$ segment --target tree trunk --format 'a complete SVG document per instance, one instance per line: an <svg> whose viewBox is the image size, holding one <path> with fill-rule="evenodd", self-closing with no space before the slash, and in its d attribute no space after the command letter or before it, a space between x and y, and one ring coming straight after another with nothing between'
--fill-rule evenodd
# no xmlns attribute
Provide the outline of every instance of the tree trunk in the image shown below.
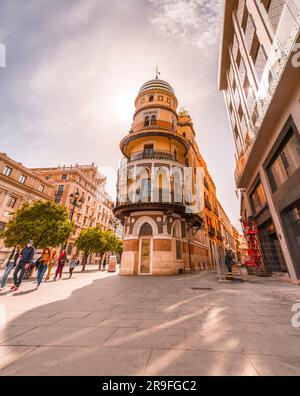
<svg viewBox="0 0 300 396"><path fill-rule="evenodd" d="M101 271L103 256L104 256L104 252L103 254L101 254L99 262L99 271Z"/></svg>
<svg viewBox="0 0 300 396"><path fill-rule="evenodd" d="M86 267L88 257L89 253L88 252L84 252L84 253L82 261L82 272L84 272Z"/></svg>

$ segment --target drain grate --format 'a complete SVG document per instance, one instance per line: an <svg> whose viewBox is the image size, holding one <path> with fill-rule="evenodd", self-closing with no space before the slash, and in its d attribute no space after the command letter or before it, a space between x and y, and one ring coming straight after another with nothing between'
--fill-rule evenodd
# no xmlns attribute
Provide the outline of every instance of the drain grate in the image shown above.
<svg viewBox="0 0 300 396"><path fill-rule="evenodd" d="M191 290L205 290L203 291L214 290L212 288L198 287L192 287Z"/></svg>

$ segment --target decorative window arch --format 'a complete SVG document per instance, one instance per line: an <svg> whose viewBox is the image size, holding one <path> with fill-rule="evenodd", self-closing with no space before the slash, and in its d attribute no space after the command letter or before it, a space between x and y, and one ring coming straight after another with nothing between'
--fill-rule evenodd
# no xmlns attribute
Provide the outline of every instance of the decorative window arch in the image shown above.
<svg viewBox="0 0 300 396"><path fill-rule="evenodd" d="M140 227L139 236L152 236L153 234L153 230L151 225L147 222L146 222Z"/></svg>
<svg viewBox="0 0 300 396"><path fill-rule="evenodd" d="M148 216L141 216L135 223L133 229L132 235L136 236L137 238L140 234L140 230L144 223L148 223L152 226L153 234L153 235L158 234L158 228L156 223L153 218L152 218Z"/></svg>

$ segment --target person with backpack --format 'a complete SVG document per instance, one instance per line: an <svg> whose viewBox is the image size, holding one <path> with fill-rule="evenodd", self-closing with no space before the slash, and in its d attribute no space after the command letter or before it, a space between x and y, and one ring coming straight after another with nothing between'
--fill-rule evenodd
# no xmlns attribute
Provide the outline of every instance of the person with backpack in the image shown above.
<svg viewBox="0 0 300 396"><path fill-rule="evenodd" d="M17 291L21 284L23 280L24 276L26 272L33 260L35 249L33 245L33 241L29 240L26 246L22 250L20 254L20 259L18 263L15 268L13 275L13 279L14 283L12 287L11 286L11 291Z"/></svg>
<svg viewBox="0 0 300 396"><path fill-rule="evenodd" d="M5 287L7 283L9 275L13 269L14 268L16 267L18 259L19 259L21 249L20 245L16 245L13 249L8 259L3 276L2 275L0 286L0 291L2 291Z"/></svg>
<svg viewBox="0 0 300 396"><path fill-rule="evenodd" d="M61 279L64 266L67 261L67 255L65 250L62 250L58 258L58 264L55 275L54 280L55 282L57 279L58 276L60 280Z"/></svg>

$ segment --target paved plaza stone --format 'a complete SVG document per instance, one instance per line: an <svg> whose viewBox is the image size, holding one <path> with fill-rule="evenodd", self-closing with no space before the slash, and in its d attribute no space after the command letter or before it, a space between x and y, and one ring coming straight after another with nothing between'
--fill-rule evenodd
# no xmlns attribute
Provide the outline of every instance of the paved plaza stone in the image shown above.
<svg viewBox="0 0 300 396"><path fill-rule="evenodd" d="M18 292L0 292L0 375L211 375L300 375L300 328L294 328L291 323L293 303L300 302L300 288L274 278L251 278L250 282L240 283L218 282L214 272L202 273L165 277L126 277L97 271L95 267L89 265L87 273L76 272L71 280L67 280L67 273L61 281L44 283L37 292L32 281L26 281Z"/></svg>

